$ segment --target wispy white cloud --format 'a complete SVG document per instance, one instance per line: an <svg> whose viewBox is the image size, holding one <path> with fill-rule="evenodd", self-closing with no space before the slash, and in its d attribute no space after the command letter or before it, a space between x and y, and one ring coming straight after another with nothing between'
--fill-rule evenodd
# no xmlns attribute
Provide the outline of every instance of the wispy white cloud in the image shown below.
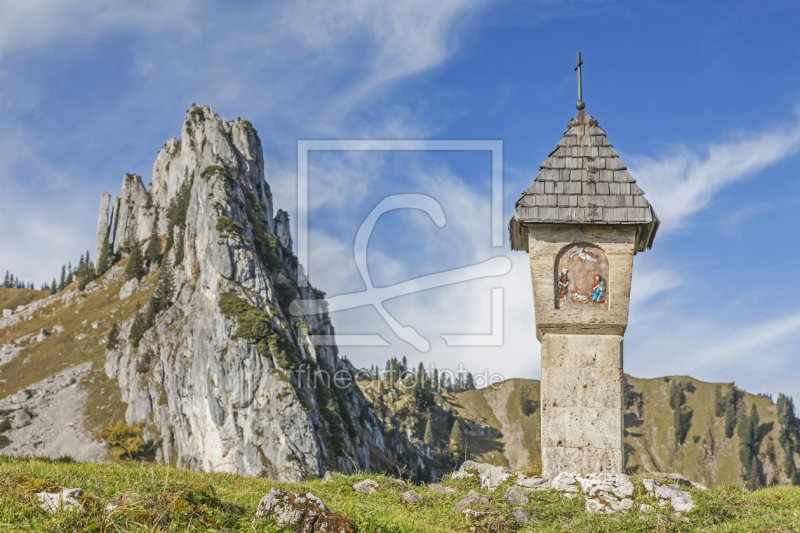
<svg viewBox="0 0 800 533"><path fill-rule="evenodd" d="M104 187L96 182L96 165L86 156L95 184L89 183L86 173L58 159L60 154L79 159L75 150L63 150L63 142L73 143L79 150L102 145L105 157L117 150L116 159L143 161L142 168L114 168L116 177L128 171L146 172L156 155L122 153L160 145L162 138L148 144L146 136L165 127L155 123L192 102L213 104L224 116L226 109L251 119L259 128L268 161L268 179L276 191L276 206L294 212L294 138L336 136L420 136L421 125L403 107L378 108L368 122L357 119L358 113L377 103L382 92L406 78L438 66L456 50L466 19L484 2L476 0L447 0L442 2L302 1L242 5L182 0L177 2L96 0L74 3L51 0L33 0L26 2L0 2L0 118L6 131L15 131L33 112L42 113L48 96L64 81L48 77L46 66L58 50L59 64L74 60L86 64L100 54L97 46L121 48L116 68L133 84L111 96L98 92L88 113L77 105L65 132L53 120L22 148L29 163L26 180L20 179L21 150L7 137L0 148L0 183L14 183L18 201L4 202L2 217L14 227L16 238L3 240L2 264L20 274L36 278L56 268L69 257L76 258L92 241L97 198ZM77 216L40 217L37 223L51 226L50 235L62 235L59 243L43 261L36 251L47 246L32 233L33 223L20 223L36 210L28 204L59 214L65 205L90 205ZM343 190L350 200L364 183L343 172L322 179L330 185L326 202L340 205ZM97 84L86 84L86 92L113 82L101 68ZM59 196L43 193L56 187L61 189ZM34 166L50 170L30 173ZM62 151L47 145L61 144ZM179 117L172 128L177 134Z"/></svg>
<svg viewBox="0 0 800 533"><path fill-rule="evenodd" d="M646 266L643 271L636 269L632 279L631 294L631 304L641 303L661 293L680 287L683 283L682 277L676 270L668 268L656 268L648 269Z"/></svg>
<svg viewBox="0 0 800 533"><path fill-rule="evenodd" d="M800 312L786 316L769 319L746 328L740 329L734 334L728 334L724 335L725 340L703 348L697 351L696 354L704 364L710 366L720 362L731 364L738 362L743 358L751 360L757 354L765 350L769 350L772 344L787 338L800 336Z"/></svg>
<svg viewBox="0 0 800 533"><path fill-rule="evenodd" d="M670 153L657 158L641 157L628 157L632 172L642 185L648 198L655 207L662 222L661 231L670 231L686 225L692 215L707 207L717 193L734 182L754 177L766 168L796 153L800 148L800 113L797 120L759 133L744 133L732 136L730 140L711 144L700 154L680 146Z"/></svg>

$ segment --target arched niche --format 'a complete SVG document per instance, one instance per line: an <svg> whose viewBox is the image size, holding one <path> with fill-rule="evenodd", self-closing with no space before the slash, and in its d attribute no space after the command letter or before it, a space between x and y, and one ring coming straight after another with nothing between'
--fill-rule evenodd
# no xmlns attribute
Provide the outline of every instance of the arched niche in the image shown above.
<svg viewBox="0 0 800 533"><path fill-rule="evenodd" d="M588 309L607 310L610 290L608 275L609 269L608 262L605 252L598 246L583 242L567 244L558 254L555 263L555 309Z"/></svg>

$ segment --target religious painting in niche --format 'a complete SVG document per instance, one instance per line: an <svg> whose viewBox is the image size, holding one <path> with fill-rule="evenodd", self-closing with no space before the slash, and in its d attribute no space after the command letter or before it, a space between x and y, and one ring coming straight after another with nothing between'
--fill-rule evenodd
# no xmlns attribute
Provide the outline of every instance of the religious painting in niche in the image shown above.
<svg viewBox="0 0 800 533"><path fill-rule="evenodd" d="M608 262L604 252L599 248L587 243L574 243L562 250L556 259L555 284L555 309L608 309Z"/></svg>

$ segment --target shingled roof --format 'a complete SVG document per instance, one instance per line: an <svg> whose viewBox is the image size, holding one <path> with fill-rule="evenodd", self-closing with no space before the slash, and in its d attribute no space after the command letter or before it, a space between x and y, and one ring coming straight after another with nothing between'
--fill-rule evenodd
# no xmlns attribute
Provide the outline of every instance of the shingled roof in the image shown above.
<svg viewBox="0 0 800 533"><path fill-rule="evenodd" d="M527 233L525 226L544 224L609 225L637 225L636 252L651 248L659 223L658 218L634 178L628 171L595 119L581 110L576 117L569 121L567 130L555 149L540 167L540 171L533 184L522 193L509 224L511 250L527 250Z"/></svg>

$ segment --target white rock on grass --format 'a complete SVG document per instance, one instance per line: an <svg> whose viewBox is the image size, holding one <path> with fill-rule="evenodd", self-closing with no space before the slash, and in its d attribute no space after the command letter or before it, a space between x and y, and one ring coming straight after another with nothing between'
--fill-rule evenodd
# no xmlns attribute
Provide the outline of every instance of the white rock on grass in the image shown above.
<svg viewBox="0 0 800 533"><path fill-rule="evenodd" d="M120 290L119 295L119 299L123 300L130 296L139 289L139 282L138 278L134 278L124 283Z"/></svg>
<svg viewBox="0 0 800 533"><path fill-rule="evenodd" d="M464 499L463 499L454 506L454 510L457 511L464 509L476 504L488 504L490 501L489 497L479 493L474 490L471 490Z"/></svg>
<svg viewBox="0 0 800 533"><path fill-rule="evenodd" d="M515 521L523 525L535 525L539 523L535 520L534 520L527 514L523 508L519 507L512 508L511 514Z"/></svg>
<svg viewBox="0 0 800 533"><path fill-rule="evenodd" d="M46 338L50 336L50 332L42 328L36 338L37 342L43 342Z"/></svg>
<svg viewBox="0 0 800 533"><path fill-rule="evenodd" d="M507 489L504 495L506 500L512 503L520 505L524 505L528 503L530 499L526 491L520 487L516 486L512 486Z"/></svg>
<svg viewBox="0 0 800 533"><path fill-rule="evenodd" d="M652 496L658 499L660 505L664 506L668 504L677 512L682 513L686 513L691 511L695 505L690 493L679 490L678 485L672 484L664 484L659 481L651 479L644 479L643 484L646 491Z"/></svg>
<svg viewBox="0 0 800 533"><path fill-rule="evenodd" d="M443 494L452 494L456 492L454 488L438 484L429 484L428 489L432 492Z"/></svg>
<svg viewBox="0 0 800 533"><path fill-rule="evenodd" d="M335 513L328 508L321 499L311 493L301 494L286 493L274 487L261 499L254 517L254 522L269 517L273 518L280 527L285 527L296 532L355 533L357 528L354 522L348 518Z"/></svg>
<svg viewBox="0 0 800 533"><path fill-rule="evenodd" d="M547 483L547 481L545 478L537 477L529 477L525 476L522 472L517 472L517 485L528 488L534 488L539 487Z"/></svg>
<svg viewBox="0 0 800 533"><path fill-rule="evenodd" d="M59 493L51 493L43 492L37 493L37 497L41 504L42 509L52 514L62 510L76 510L83 511L83 507L78 499L83 493L81 489L77 488L71 489L64 489Z"/></svg>
<svg viewBox="0 0 800 533"><path fill-rule="evenodd" d="M367 479L360 482L354 484L353 487L357 493L370 495L376 493L379 486L377 482L371 479Z"/></svg>
<svg viewBox="0 0 800 533"><path fill-rule="evenodd" d="M11 309L3 309L3 317L6 318L11 317L13 314L13 310Z"/></svg>
<svg viewBox="0 0 800 533"><path fill-rule="evenodd" d="M402 494L404 499L407 503L414 504L420 503L424 500L415 490L410 490Z"/></svg>
<svg viewBox="0 0 800 533"><path fill-rule="evenodd" d="M552 489L558 492L567 493L572 493L577 494L580 490L575 475L566 472L562 472L553 479L550 484Z"/></svg>
<svg viewBox="0 0 800 533"><path fill-rule="evenodd" d="M576 497L580 492L585 498L586 512L593 514L610 514L616 512L626 512L634 507L634 502L632 498L634 492L634 486L629 477L623 474L599 474L579 475L562 472L551 483L553 489L564 494L569 497Z"/></svg>
<svg viewBox="0 0 800 533"><path fill-rule="evenodd" d="M461 479L472 476L472 471L477 472L481 487L493 491L503 482L513 476L512 472L508 468L499 466L494 466L489 464L472 461L465 461L460 467L458 471L451 476L451 479Z"/></svg>

